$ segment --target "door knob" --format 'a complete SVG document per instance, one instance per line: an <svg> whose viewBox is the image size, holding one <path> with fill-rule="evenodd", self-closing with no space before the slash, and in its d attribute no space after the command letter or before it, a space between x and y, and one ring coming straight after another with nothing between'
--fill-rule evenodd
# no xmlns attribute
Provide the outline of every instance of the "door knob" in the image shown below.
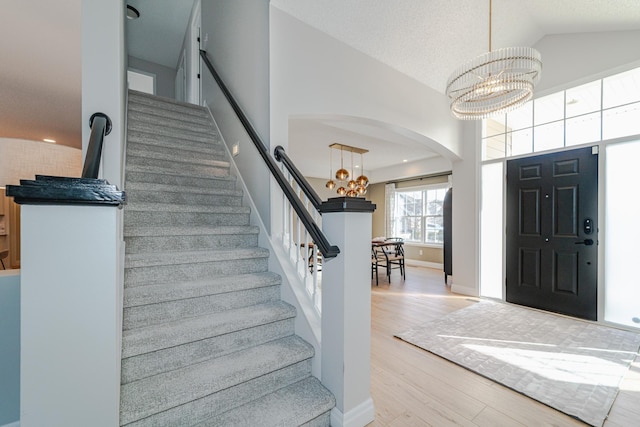
<svg viewBox="0 0 640 427"><path fill-rule="evenodd" d="M584 241L576 242L574 243L577 245L583 244L587 246L590 246L594 244L594 240L592 239L585 239Z"/></svg>

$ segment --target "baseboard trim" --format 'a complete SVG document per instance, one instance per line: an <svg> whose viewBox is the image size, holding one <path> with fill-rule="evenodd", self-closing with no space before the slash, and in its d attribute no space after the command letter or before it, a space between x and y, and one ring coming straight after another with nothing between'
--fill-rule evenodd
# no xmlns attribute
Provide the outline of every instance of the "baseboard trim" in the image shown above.
<svg viewBox="0 0 640 427"><path fill-rule="evenodd" d="M453 293L465 295L470 296L479 297L477 289L464 286L456 285L455 283L451 285L451 290Z"/></svg>
<svg viewBox="0 0 640 427"><path fill-rule="evenodd" d="M407 265L412 266L424 267L436 269L443 270L443 265L442 263L438 263L427 261L423 261L410 259L406 258L405 261Z"/></svg>
<svg viewBox="0 0 640 427"><path fill-rule="evenodd" d="M20 421L17 421L1 426L0 427L20 427Z"/></svg>
<svg viewBox="0 0 640 427"><path fill-rule="evenodd" d="M351 410L344 414L336 407L332 408L330 419L332 427L363 427L375 420L375 412L372 398L369 398Z"/></svg>

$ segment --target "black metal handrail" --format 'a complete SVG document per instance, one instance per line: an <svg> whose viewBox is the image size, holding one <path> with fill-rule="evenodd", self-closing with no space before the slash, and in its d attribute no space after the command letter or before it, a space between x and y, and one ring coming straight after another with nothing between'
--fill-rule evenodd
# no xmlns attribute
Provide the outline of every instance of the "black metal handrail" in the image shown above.
<svg viewBox="0 0 640 427"><path fill-rule="evenodd" d="M297 168L290 158L286 155L285 150L282 146L277 146L274 150L274 155L276 160L281 162L287 169L300 188L311 202L315 209L319 211L322 200Z"/></svg>
<svg viewBox="0 0 640 427"><path fill-rule="evenodd" d="M112 124L110 119L106 114L98 112L93 114L90 118L89 123L91 130L87 152L85 158L82 174L82 178L91 178L96 179L98 176L103 143L104 137L110 133L112 128Z"/></svg>
<svg viewBox="0 0 640 427"><path fill-rule="evenodd" d="M236 114L269 170L299 217L301 222L309 233L311 238L322 254L324 258L332 258L337 256L340 252L338 247L330 244L296 194L288 181L274 160L270 155L266 147L235 99L226 86L208 58L205 50L200 50L200 55L202 59Z"/></svg>

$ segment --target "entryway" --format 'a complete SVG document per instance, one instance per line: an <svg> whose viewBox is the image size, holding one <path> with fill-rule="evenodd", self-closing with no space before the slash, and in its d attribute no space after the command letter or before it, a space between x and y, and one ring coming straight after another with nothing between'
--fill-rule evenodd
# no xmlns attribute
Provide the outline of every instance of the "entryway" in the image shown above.
<svg viewBox="0 0 640 427"><path fill-rule="evenodd" d="M507 161L506 232L506 301L591 320L597 320L597 263L598 227L598 146L511 160Z"/></svg>

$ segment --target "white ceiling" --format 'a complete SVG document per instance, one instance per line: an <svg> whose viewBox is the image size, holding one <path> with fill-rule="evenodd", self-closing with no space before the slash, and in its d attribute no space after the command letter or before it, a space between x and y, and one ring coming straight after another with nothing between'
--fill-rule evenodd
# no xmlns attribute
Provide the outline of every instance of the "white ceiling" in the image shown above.
<svg viewBox="0 0 640 427"><path fill-rule="evenodd" d="M449 75L459 65L489 50L489 0L321 0L272 0L271 4L316 28L442 93ZM545 35L588 32L640 30L640 0L493 0L492 15L492 49L513 46L532 46Z"/></svg>
<svg viewBox="0 0 640 427"><path fill-rule="evenodd" d="M488 50L488 0L271 0L272 4L304 22L440 92L444 92L444 86L449 73L464 62ZM81 147L81 125L80 20L81 0L50 1L46 0L3 0L0 16L0 115L0 136L38 140L49 136L66 145ZM640 29L640 0L493 0L493 48L515 45L532 45L546 35L555 34ZM411 152L411 159L427 158L436 154L417 146L415 137L375 123L349 122L326 117L314 119L292 119L289 134L303 133L307 139L326 146L327 138L372 150L365 158L365 168L370 169L398 164ZM129 0L143 15L139 20L127 22L128 47L130 55L175 68L193 0ZM327 176L329 159L315 157L302 171L311 176Z"/></svg>

